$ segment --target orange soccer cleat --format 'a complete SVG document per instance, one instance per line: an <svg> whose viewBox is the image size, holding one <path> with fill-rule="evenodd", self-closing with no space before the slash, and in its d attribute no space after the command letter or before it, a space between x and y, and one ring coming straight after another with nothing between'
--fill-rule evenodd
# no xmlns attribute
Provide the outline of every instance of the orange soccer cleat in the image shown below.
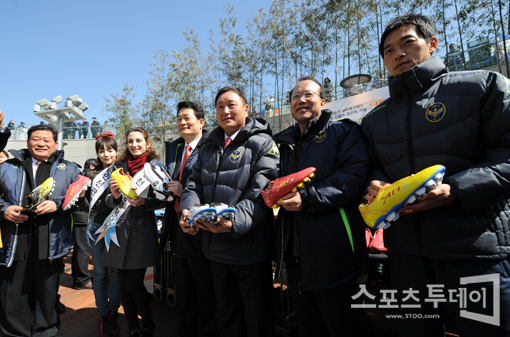
<svg viewBox="0 0 510 337"><path fill-rule="evenodd" d="M128 174L130 173L125 173L123 172L123 168L119 168L111 174L111 176L117 183L121 192L129 198L133 200L136 200L136 191L137 190L132 187L132 177Z"/></svg>
<svg viewBox="0 0 510 337"><path fill-rule="evenodd" d="M286 195L291 192L295 192L298 188L300 189L304 188L304 183L310 183L311 179L315 176L316 167L310 167L295 173L282 177L270 182L269 186L265 190L261 191L263 199L266 205L271 208L278 208L280 207L276 202L282 199Z"/></svg>

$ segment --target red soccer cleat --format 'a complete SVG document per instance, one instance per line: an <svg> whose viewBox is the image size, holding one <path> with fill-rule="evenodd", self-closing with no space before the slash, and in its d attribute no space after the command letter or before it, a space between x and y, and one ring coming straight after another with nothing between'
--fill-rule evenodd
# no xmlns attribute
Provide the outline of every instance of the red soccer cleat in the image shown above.
<svg viewBox="0 0 510 337"><path fill-rule="evenodd" d="M280 207L276 202L283 198L286 195L291 192L295 192L298 188L300 189L304 188L304 183L310 183L310 179L315 176L314 172L316 171L316 167L310 167L295 173L282 177L270 182L269 186L265 190L261 191L263 199L266 205L271 208L276 208Z"/></svg>
<svg viewBox="0 0 510 337"><path fill-rule="evenodd" d="M85 176L79 175L79 179L75 182L70 185L69 186L62 206L64 211L70 208L75 204L79 197L80 193L88 188L91 184L91 179Z"/></svg>
<svg viewBox="0 0 510 337"><path fill-rule="evenodd" d="M374 251L385 252L387 251L387 249L384 245L383 234L384 229L378 229L373 233L373 238L369 246L370 249Z"/></svg>

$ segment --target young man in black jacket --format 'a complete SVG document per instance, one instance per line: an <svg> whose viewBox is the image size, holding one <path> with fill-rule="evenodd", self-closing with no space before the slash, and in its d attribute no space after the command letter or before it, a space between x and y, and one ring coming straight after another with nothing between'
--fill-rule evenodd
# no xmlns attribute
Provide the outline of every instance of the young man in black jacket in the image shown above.
<svg viewBox="0 0 510 337"><path fill-rule="evenodd" d="M366 200L373 201L381 187L434 165L440 164L446 167L445 179L421 201L401 209L399 218L385 232L385 245L388 249L390 271L400 312L407 319L398 319L397 324L400 336L443 336L445 330L463 336L508 336L510 332L510 229L508 220L510 216L510 81L498 73L483 71L449 72L439 57L430 58L439 45L431 20L421 15L409 14L392 19L383 33L379 47L380 53L391 76L389 82L390 97L366 115L361 126L371 154L373 166ZM411 289L414 293L413 299L409 299ZM417 305L413 310L406 305Z"/></svg>
<svg viewBox="0 0 510 337"><path fill-rule="evenodd" d="M271 263L274 225L272 210L266 207L260 193L270 182L276 178L279 153L272 140L272 133L266 121L248 118L249 109L244 92L239 87L224 87L217 93L215 101L219 127L213 130L199 150L198 157L181 197L179 209L182 213L180 224L184 232L193 235L200 229L203 236L202 248L205 255L211 262L217 305L217 319L219 336L240 336L261 337L272 336L274 332L273 317L273 303L272 268ZM189 211L194 205L212 202L224 203L235 207L236 212L234 220L217 219L215 224L203 221L194 222L194 227L190 227L186 222Z"/></svg>

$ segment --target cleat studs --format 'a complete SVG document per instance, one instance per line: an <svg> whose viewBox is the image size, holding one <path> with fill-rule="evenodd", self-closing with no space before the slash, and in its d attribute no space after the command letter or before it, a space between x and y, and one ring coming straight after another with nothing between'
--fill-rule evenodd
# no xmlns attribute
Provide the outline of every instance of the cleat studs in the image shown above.
<svg viewBox="0 0 510 337"><path fill-rule="evenodd" d="M390 213L386 218L385 221L386 221L390 222L395 220L395 212Z"/></svg>
<svg viewBox="0 0 510 337"><path fill-rule="evenodd" d="M314 178L315 177L315 173L311 173L309 176L310 178Z"/></svg>
<svg viewBox="0 0 510 337"><path fill-rule="evenodd" d="M420 196L424 194L425 194L426 190L426 188L424 187L422 187L418 189L415 193L415 195Z"/></svg>
<svg viewBox="0 0 510 337"><path fill-rule="evenodd" d="M437 182L441 182L443 178L444 175L441 173L439 173L432 179Z"/></svg>
<svg viewBox="0 0 510 337"><path fill-rule="evenodd" d="M304 188L304 186L303 182L302 182L298 184L297 187L297 188L302 189Z"/></svg>
<svg viewBox="0 0 510 337"><path fill-rule="evenodd" d="M416 200L416 199L415 195L411 195L406 202L405 205L411 204L415 202Z"/></svg>
<svg viewBox="0 0 510 337"><path fill-rule="evenodd" d="M305 183L310 183L311 182L310 178L306 177L303 181Z"/></svg>
<svg viewBox="0 0 510 337"><path fill-rule="evenodd" d="M428 181L424 184L424 187L428 188L436 184L434 182L433 180L430 180Z"/></svg>

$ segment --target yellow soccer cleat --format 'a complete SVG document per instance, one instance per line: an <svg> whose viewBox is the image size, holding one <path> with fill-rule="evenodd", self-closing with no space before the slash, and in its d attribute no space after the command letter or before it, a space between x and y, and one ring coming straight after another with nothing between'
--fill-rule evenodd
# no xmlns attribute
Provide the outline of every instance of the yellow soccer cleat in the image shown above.
<svg viewBox="0 0 510 337"><path fill-rule="evenodd" d="M375 199L370 205L364 204L359 204L359 210L367 225L372 228L388 228L391 224L389 223L399 218L399 212L401 208L420 199L436 186L441 184L445 171L445 167L441 165L434 165L423 170L417 173L399 180L380 189Z"/></svg>
<svg viewBox="0 0 510 337"><path fill-rule="evenodd" d="M122 168L119 168L111 174L111 176L117 183L119 187L121 192L129 198L133 200L136 200L136 189L132 188L132 178L128 173L124 173Z"/></svg>
<svg viewBox="0 0 510 337"><path fill-rule="evenodd" d="M42 184L35 188L27 197L27 198L31 199L32 204L25 210L30 211L34 209L49 197L54 189L55 181L53 177L49 177L49 178L45 180Z"/></svg>

